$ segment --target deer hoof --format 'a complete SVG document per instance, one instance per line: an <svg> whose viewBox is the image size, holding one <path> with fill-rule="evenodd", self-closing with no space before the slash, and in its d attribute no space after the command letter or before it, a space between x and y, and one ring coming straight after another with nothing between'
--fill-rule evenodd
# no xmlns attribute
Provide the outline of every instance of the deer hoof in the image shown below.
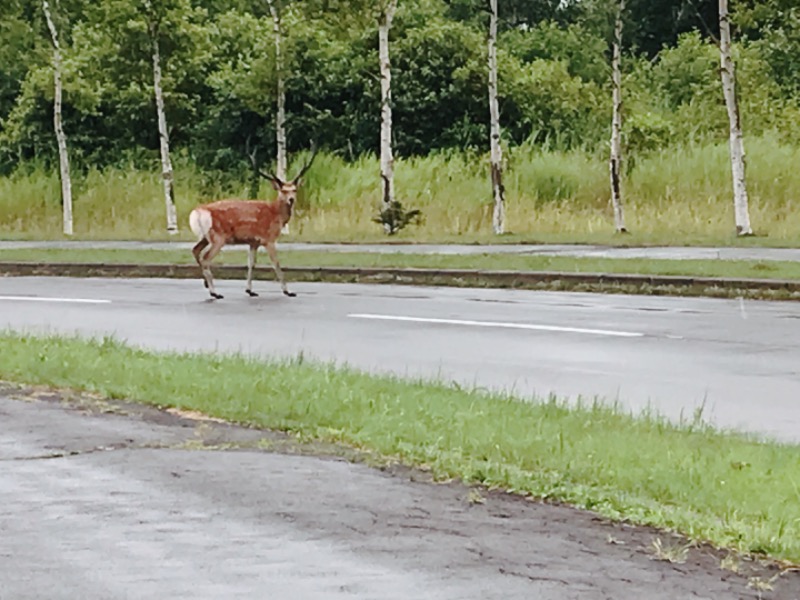
<svg viewBox="0 0 800 600"><path fill-rule="evenodd" d="M223 295L216 293L212 292L211 295L212 298L217 299L223 299L224 297Z"/></svg>
<svg viewBox="0 0 800 600"><path fill-rule="evenodd" d="M254 292L251 290L246 290L246 293L251 297L258 297L259 295L258 293Z"/></svg>
<svg viewBox="0 0 800 600"><path fill-rule="evenodd" d="M290 292L286 290L283 291L283 292L286 296L291 297L296 297L297 294L293 292Z"/></svg>

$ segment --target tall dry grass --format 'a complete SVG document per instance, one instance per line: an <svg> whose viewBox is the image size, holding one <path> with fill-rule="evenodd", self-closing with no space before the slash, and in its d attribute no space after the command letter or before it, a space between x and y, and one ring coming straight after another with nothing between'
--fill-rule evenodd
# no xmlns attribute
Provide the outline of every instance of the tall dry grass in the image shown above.
<svg viewBox="0 0 800 600"><path fill-rule="evenodd" d="M689 244L734 242L731 182L726 143L677 145L636 159L623 179L627 222L633 235L615 239L609 202L607 166L603 157L580 151L561 152L523 146L509 151L505 182L507 191L507 240ZM425 221L398 234L399 239L425 241L497 241L492 234L488 159L484 156L459 153L444 153L396 161L397 195L406 206L422 209ZM290 233L293 239L356 241L385 239L381 227L373 222L380 200L379 162L370 156L349 163L334 155L321 154L309 172ZM114 168L103 171L91 170L75 180L75 237L118 239L166 239L164 204L159 174L130 168ZM752 222L760 237L745 243L800 246L800 212L793 209L800 190L800 148L782 143L777 135L746 139ZM8 238L59 238L61 229L58 174L31 165L0 181L0 236ZM180 237L188 240L185 220L193 205L221 197L247 197L247 176L222 180L184 161L176 167L176 200L183 230ZM259 196L266 198L273 196L269 184L263 182Z"/></svg>

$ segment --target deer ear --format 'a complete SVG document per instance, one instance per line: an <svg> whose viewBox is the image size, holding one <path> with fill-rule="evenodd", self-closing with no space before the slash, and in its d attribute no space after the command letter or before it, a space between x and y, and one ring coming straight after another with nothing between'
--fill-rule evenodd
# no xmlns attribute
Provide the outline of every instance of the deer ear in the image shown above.
<svg viewBox="0 0 800 600"><path fill-rule="evenodd" d="M277 191L281 190L282 186L284 185L282 181L276 177L272 177L271 181L273 188Z"/></svg>

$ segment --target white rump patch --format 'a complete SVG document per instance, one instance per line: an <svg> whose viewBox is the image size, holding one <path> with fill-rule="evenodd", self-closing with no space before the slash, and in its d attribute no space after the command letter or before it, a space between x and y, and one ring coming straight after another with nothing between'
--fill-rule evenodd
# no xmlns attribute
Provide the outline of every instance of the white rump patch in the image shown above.
<svg viewBox="0 0 800 600"><path fill-rule="evenodd" d="M212 215L207 209L197 208L192 210L189 216L189 224L192 231L199 239L204 238L208 239L208 234L212 227Z"/></svg>

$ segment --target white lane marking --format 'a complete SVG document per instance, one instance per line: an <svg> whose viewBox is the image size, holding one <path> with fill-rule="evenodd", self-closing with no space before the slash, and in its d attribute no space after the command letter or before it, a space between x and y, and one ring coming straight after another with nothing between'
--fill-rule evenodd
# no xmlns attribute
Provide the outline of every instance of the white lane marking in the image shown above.
<svg viewBox="0 0 800 600"><path fill-rule="evenodd" d="M110 304L112 300L98 299L65 298L49 297L25 296L0 296L0 301L40 302L63 303L88 304Z"/></svg>
<svg viewBox="0 0 800 600"><path fill-rule="evenodd" d="M444 324L481 327L515 329L544 331L595 335L630 338L644 337L645 333L558 326L523 323L450 319L414 317L395 315L363 314L349 314L348 317L362 319L414 322L421 323Z"/></svg>

